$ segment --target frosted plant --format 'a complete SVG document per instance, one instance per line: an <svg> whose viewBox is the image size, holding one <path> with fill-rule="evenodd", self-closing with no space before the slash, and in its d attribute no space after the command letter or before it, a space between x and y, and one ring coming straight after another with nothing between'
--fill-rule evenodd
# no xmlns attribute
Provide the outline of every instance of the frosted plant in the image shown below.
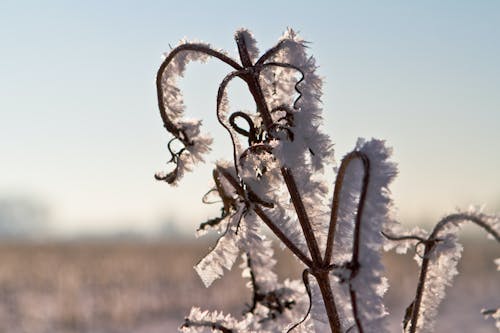
<svg viewBox="0 0 500 333"><path fill-rule="evenodd" d="M415 298L406 311L406 316L403 323L405 332L431 332L435 322L438 306L445 296L445 287L451 285L454 276L458 274L456 267L461 256L462 246L457 243L457 235L460 225L465 222L471 222L484 229L489 236L500 242L500 217L485 214L474 207L465 212L459 212L445 216L436 225L428 236L423 235L420 231L404 236L395 236L385 233L386 237L395 241L413 242L416 246L423 245L423 253L417 252L415 258L421 267L417 289ZM482 314L490 315L498 321L498 310L488 310Z"/></svg>
<svg viewBox="0 0 500 333"><path fill-rule="evenodd" d="M248 279L248 286L252 291L252 303L241 318L193 308L180 329L184 332L218 331L223 332L387 332L383 296L388 286L380 258L382 249L396 248L403 253L408 247L424 245L425 249L419 261L422 267L416 296L403 321L405 328L412 332L423 332L431 330L439 303L444 295L444 287L450 284L461 249L456 242L455 227L460 221L471 221L481 226L498 241L500 224L498 218L474 211L449 215L442 220L428 237L419 229L404 237L401 228L392 218L389 185L398 171L390 159L391 151L382 140L359 139L353 151L344 157L337 169L333 197L328 199L329 185L323 174L324 168L333 166L333 146L329 137L321 129L321 95L322 81L316 73L315 59L306 53L306 43L292 30L287 30L278 43L259 57L259 51L251 32L241 29L235 35L240 61L204 43L183 41L168 54L159 69L156 80L159 110L165 127L174 137L167 143L173 170L167 173L157 173L155 178L174 185L209 152L212 139L201 131L201 121L184 119L183 99L177 84L188 62L215 57L233 69L221 82L217 94L216 115L219 122L228 132L233 148L231 161L217 161L213 174L214 185L204 198L204 202L211 202L210 196L218 196L222 202L221 215L200 225L196 234L201 236L213 230L221 234L215 246L194 268L207 288L233 266L238 258L242 258L243 277ZM302 280L280 282L273 270L275 263L271 241L264 233L264 225L304 265ZM226 89L234 78L245 82L256 106L255 112L231 111ZM172 146L176 140L181 145L179 150Z"/></svg>

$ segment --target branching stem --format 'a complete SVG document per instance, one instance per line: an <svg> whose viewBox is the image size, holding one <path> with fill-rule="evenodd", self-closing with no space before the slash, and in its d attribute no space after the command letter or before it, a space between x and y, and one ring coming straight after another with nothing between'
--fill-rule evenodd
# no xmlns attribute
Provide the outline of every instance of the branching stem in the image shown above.
<svg viewBox="0 0 500 333"><path fill-rule="evenodd" d="M288 190L306 241L309 250L312 258L312 268L315 269L323 267L323 260L320 252L318 243L313 231L309 218L292 172L289 167L282 166L280 170ZM236 37L236 40L242 63L245 67L250 66L254 69L250 74L244 77L247 84L256 104L257 109L263 120L264 127L268 132L273 125L272 118L259 81L259 72L251 63L245 43L244 39ZM321 290L332 333L341 333L341 327L339 318L329 280L329 273L324 274L315 275ZM256 61L260 64L265 65L263 61ZM290 65L285 67L296 68Z"/></svg>
<svg viewBox="0 0 500 333"><path fill-rule="evenodd" d="M294 244L268 216L264 211L259 205L253 205L253 209L255 212L261 219L282 242L307 266L312 268L313 262ZM219 167L218 170L222 176L226 179L237 192L240 196L244 198L247 196L244 188L240 186L239 182L227 171Z"/></svg>
<svg viewBox="0 0 500 333"><path fill-rule="evenodd" d="M365 223L363 216L370 178L370 161L367 155L359 151L354 151L343 158L336 178L325 250L323 257L291 165L281 165L280 172L287 189L308 248L307 253L299 248L268 215L269 210L274 209L274 202L268 202L256 195L240 176L240 168L249 154L273 154L271 141L279 138L276 133L286 130L289 141L293 141L294 112L299 111L302 94L298 86L305 80L305 73L301 68L292 64L272 61L278 52L291 45L288 40L282 40L253 63L245 41L245 36L242 31L235 35L241 64L223 53L205 44L191 43L182 44L171 51L161 65L157 73L156 82L158 105L164 126L183 146L177 152L171 147L172 139L168 145L172 163L176 163L176 168L166 176L156 175L157 179L172 183L176 181L179 171L179 163L182 153L189 150L196 142L187 136L188 129L175 121L175 113L169 116L166 108L169 106L163 91L164 75L169 65L180 52L190 52L201 53L218 59L234 69L227 75L219 86L216 108L218 121L229 133L232 141L234 172L217 165L213 175L217 190L223 202L221 217L210 220L200 226L201 229L214 226L227 218L231 219L236 216L238 226L243 214L253 210L287 248L307 267L303 273L304 284L310 299L311 295L308 277L311 273L315 277L321 292L332 333L341 333L341 327L330 280L332 271L340 266L332 264L332 260L342 189L347 171L351 163L356 160L361 161L364 170L355 220L351 261L344 264L342 268L348 268L351 274L348 279L349 290L354 318L358 332L363 333L363 329L358 311L357 295L352 282L360 270L361 223ZM481 218L470 214L453 214L442 219L435 227L427 239L414 235L396 236L381 232L386 238L397 241L404 240L414 240L425 246L421 269L415 298L408 310L404 322L410 324L409 333L416 333L420 313L421 305L431 258L431 253L440 239L439 234L450 223L461 221L469 221L483 228L500 243L500 234ZM295 90L299 95L291 106L282 105L269 109L260 80L261 72L274 67L294 70L301 74L295 85ZM235 112L229 118L223 113L226 101L226 89L231 80L238 77L246 83L255 103L262 122L255 125L251 117L243 112ZM182 327L208 327L226 333L233 333L232 329L215 322L203 321L192 321L187 319ZM253 303L250 310L254 311L258 301L265 295L260 292L253 271L250 272L254 293ZM249 147L243 151L241 147L236 134L247 136ZM273 122L272 113L283 110L287 115ZM247 131L236 124L236 118L242 118L249 126ZM226 191L221 181L223 177L235 191ZM298 326L307 318L308 312L303 320L293 326L290 330ZM232 227L229 220L226 232ZM252 269L250 258L247 265ZM244 202L244 206L236 205ZM315 153L309 148L312 155Z"/></svg>
<svg viewBox="0 0 500 333"><path fill-rule="evenodd" d="M168 131L178 137L179 133L179 129L171 122L166 111L162 83L163 75L167 67L178 54L185 51L190 51L203 53L216 58L222 61L237 70L244 69L236 61L224 54L211 48L205 44L188 43L179 46L172 50L160 66L157 72L156 81L157 96L160 113L162 119L165 127Z"/></svg>
<svg viewBox="0 0 500 333"><path fill-rule="evenodd" d="M437 243L438 239L438 234L444 229L447 224L462 221L472 222L482 228L499 242L500 242L500 234L478 216L467 214L458 213L456 214L449 215L442 219L435 227L427 240L424 241L425 247L417 288L415 299L413 305L410 323L410 333L416 333L423 296L431 257L430 254Z"/></svg>

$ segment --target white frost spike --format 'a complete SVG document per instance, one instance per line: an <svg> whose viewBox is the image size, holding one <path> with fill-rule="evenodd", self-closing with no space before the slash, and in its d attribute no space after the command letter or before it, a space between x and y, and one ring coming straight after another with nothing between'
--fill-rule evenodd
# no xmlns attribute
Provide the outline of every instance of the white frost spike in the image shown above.
<svg viewBox="0 0 500 333"><path fill-rule="evenodd" d="M239 253L238 242L238 237L232 229L232 225L226 234L219 239L215 248L194 267L207 289L213 282L213 281L223 276L224 273L223 268L230 270L237 258ZM232 218L231 224L237 223L241 216L242 210L240 209Z"/></svg>
<svg viewBox="0 0 500 333"><path fill-rule="evenodd" d="M266 239L261 230L261 224L254 213L249 213L245 215L243 223L240 226L240 230L242 237L240 244L241 249L249 254L249 259L245 253L244 260L250 260L250 261L256 282L261 292L269 292L277 288L278 282L278 278L273 269L277 261L273 258L274 252L271 241Z"/></svg>
<svg viewBox="0 0 500 333"><path fill-rule="evenodd" d="M321 132L319 125L322 121L321 95L322 97L322 80L316 72L317 68L314 57L308 56L305 50L305 41L301 38L290 28L282 37L283 49L273 60L279 62L288 63L299 68L302 72L304 76L303 81L299 84L300 98L295 102L299 112L294 112L295 126L293 130L295 135L293 142L287 143L291 146L286 152L292 152L296 150L295 154L283 154L286 159L282 161L288 166L304 165L303 163L297 164L293 157L297 157L297 153L306 154L311 160L311 167L315 170L322 170L324 164L333 161L333 146L328 136ZM296 75L300 78L301 74L290 70L286 70L285 82L292 80L296 81ZM296 97L295 86L288 85L288 91L283 92L284 98ZM288 100L284 100L279 102L287 104ZM279 77L276 81L281 81L284 77ZM309 149L314 153L310 153Z"/></svg>
<svg viewBox="0 0 500 333"><path fill-rule="evenodd" d="M381 262L380 251L384 241L381 231L393 222L390 215L391 201L388 187L397 172L396 165L388 160L392 151L385 146L384 141L373 139L367 142L363 139L359 139L355 150L367 156L370 162L369 173L369 179L360 227L359 256L358 255L359 268L351 283L356 296L357 316L365 332L387 332L385 317L387 315L382 298L387 288L387 281L383 276L384 267ZM345 261L351 261L351 256L355 218L364 173L361 163L357 160L353 160L347 169L345 176L341 193L337 238L333 256ZM344 291L340 293L339 302L345 304L351 302L349 294ZM348 317L341 320L345 323L351 323L353 319L349 314ZM346 288L336 283L336 289L342 291Z"/></svg>
<svg viewBox="0 0 500 333"><path fill-rule="evenodd" d="M177 80L179 77L183 77L185 70L187 64L192 61L198 61L205 62L208 60L209 56L203 53L194 51L181 51L176 55L168 65L163 73L161 78L164 101L167 112L171 120L176 123L183 115L185 108L181 91L180 90L177 85ZM205 43L190 43L204 47L210 47L210 45ZM188 43L186 40L181 40L177 47Z"/></svg>
<svg viewBox="0 0 500 333"><path fill-rule="evenodd" d="M327 207L328 186L321 177L324 165L333 161L333 146L328 136L322 132L321 127L322 122L321 95L322 80L316 72L317 67L314 58L307 55L304 41L292 30L288 30L283 36L280 42L281 47L264 65L271 63L278 64L288 64L299 69L270 65L264 68L261 75L261 83L265 97L270 109L277 108L281 111L272 113L273 122L287 128L275 135L281 138L270 143L273 148L273 155L281 167L289 168L296 175L295 179L317 240L321 249L325 248L328 225L329 212L322 211L320 207ZM291 116L292 120L282 121L286 116Z"/></svg>
<svg viewBox="0 0 500 333"><path fill-rule="evenodd" d="M185 147L185 151L181 154L177 162L177 177L173 184L176 185L186 171L191 171L195 163L204 162L204 155L211 151L210 147L213 141L213 139L208 135L200 134L201 120L183 120L178 123L184 130L193 144Z"/></svg>
<svg viewBox="0 0 500 333"><path fill-rule="evenodd" d="M384 268L381 262L381 250L384 240L381 231L385 229L387 225L392 224L390 191L388 187L397 173L396 165L389 160L393 150L386 147L384 141L373 139L369 141L359 138L356 149L367 156L370 162L369 173L369 180L360 228L359 259L360 269L352 281L352 284L357 296L358 315L365 332L387 332L385 317L387 313L383 302L383 296L387 288L387 281L383 276Z"/></svg>
<svg viewBox="0 0 500 333"><path fill-rule="evenodd" d="M252 62L256 61L259 55L259 51L256 45L257 45L256 41L253 35L249 30L243 28L238 30L237 29L236 35L239 35L243 37L245 42L246 47Z"/></svg>
<svg viewBox="0 0 500 333"><path fill-rule="evenodd" d="M222 312L216 311L211 312L207 311L202 311L197 307L193 307L190 312L185 324L178 330L185 333L192 333L213 332L212 326L220 325L227 329L229 329L235 333L257 333L257 332L247 330L252 318L249 316L240 321L237 320L229 314L225 315Z"/></svg>
<svg viewBox="0 0 500 333"><path fill-rule="evenodd" d="M186 171L190 171L193 165L199 162L203 162L203 155L210 151L210 146L213 140L209 135L200 133L201 120L191 120L183 119L185 106L184 105L182 93L178 87L177 82L178 78L183 76L187 64L192 61L200 61L204 62L210 57L204 53L193 51L180 51L169 63L161 75L161 85L163 104L167 117L173 126L186 134L188 140L191 144L186 146L186 151L180 155L179 161L177 163L177 174L173 184L177 184L178 180L181 179ZM209 44L199 43L193 43L203 47L209 47ZM178 46L187 44L187 41L181 41Z"/></svg>
<svg viewBox="0 0 500 333"><path fill-rule="evenodd" d="M338 312L341 325L343 332L348 332L348 330L356 326L355 325L349 293L349 289L346 283L339 283L338 277L332 274L330 280L332 287L333 294L335 295L335 302ZM350 272L349 273L346 269L345 276L348 277ZM334 272L335 275L337 272Z"/></svg>

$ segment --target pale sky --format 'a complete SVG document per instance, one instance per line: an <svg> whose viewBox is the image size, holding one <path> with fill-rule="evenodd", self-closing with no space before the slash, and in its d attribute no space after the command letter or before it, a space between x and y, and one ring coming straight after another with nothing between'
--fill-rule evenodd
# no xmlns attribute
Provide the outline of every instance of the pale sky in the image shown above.
<svg viewBox="0 0 500 333"><path fill-rule="evenodd" d="M212 60L207 64L190 66L182 83L189 116L205 119L206 129L214 135L216 143L208 164L198 168L175 188L153 181L153 174L166 167L168 134L163 129L156 104L154 79L162 54L184 37L205 41L237 55L232 33L242 26L254 31L261 52L272 46L287 27L296 28L310 43L310 52L316 57L320 74L325 78L324 97L325 129L336 144L337 161L352 148L358 136L384 138L394 149L394 159L399 165L400 173L392 188L399 219L406 223L431 222L458 207L466 208L471 204L486 204L486 211L500 211L500 1L363 1L359 2L315 1L202 1L196 2L146 1L16 1L2 0L0 6L0 198L26 198L44 203L49 211L52 229L62 233L105 232L122 229L153 230L167 220L176 221L182 228L193 229L196 224L217 213L219 207L205 207L200 198L209 187L211 164L220 157L230 158L225 132L217 126L214 109L217 86L228 69ZM251 105L243 90L236 88L231 98L234 107Z"/></svg>

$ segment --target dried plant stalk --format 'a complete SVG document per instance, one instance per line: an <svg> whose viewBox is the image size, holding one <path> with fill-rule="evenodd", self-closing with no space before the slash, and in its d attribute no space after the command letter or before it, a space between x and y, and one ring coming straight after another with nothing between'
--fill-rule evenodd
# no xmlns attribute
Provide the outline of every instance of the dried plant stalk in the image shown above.
<svg viewBox="0 0 500 333"><path fill-rule="evenodd" d="M201 132L201 120L185 120L182 96L175 82L183 73L188 62L213 57L228 65L232 70L218 86L216 111L217 120L227 130L233 146L232 161L218 161L213 173L214 187L206 194L217 194L222 201L221 215L199 225L198 234L216 230L222 233L216 246L194 267L207 287L232 267L239 254L243 254L244 276L250 279L249 286L252 290L252 303L240 320L218 312L211 313L194 308L180 329L186 332L198 332L204 328L222 332L238 332L323 331L326 327L332 332L386 332L386 312L382 298L387 287L380 258L382 247L388 243L424 243L425 249L417 294L405 322L411 332L424 331L431 326L433 314L427 314L440 302L426 299L429 269L444 238L440 235L458 220L469 220L483 227L498 240L499 219L478 214L454 214L443 219L427 239L419 235L399 236L398 225L392 218L389 185L397 172L395 164L390 161L391 150L380 140L358 140L355 149L343 158L338 170L332 199L328 200L328 183L323 177L323 168L333 163L333 146L328 135L321 132L321 80L316 73L315 59L306 53L306 43L292 30L288 30L277 44L260 56L251 32L243 29L235 33L239 61L207 44L182 42L168 54L159 69L156 80L159 107L164 126L174 137L167 145L175 168L170 172L157 174L155 178L174 185L209 152L212 139ZM302 280L279 282L273 270L274 262L271 244L261 230L264 224L304 266ZM255 112L229 111L227 88L234 79L243 79L255 103ZM173 140L181 143L181 149L175 150L172 146ZM247 128L238 125L243 120Z"/></svg>

